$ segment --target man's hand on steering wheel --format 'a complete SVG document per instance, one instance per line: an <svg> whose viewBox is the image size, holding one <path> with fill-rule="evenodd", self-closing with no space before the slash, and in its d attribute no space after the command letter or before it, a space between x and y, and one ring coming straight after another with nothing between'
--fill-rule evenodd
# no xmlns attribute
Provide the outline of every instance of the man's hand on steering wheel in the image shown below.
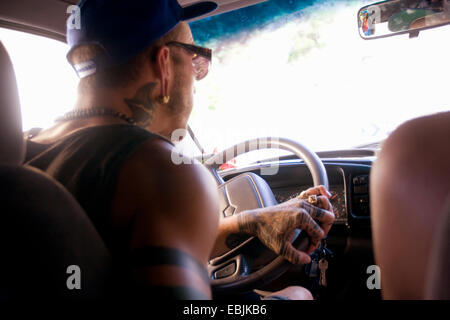
<svg viewBox="0 0 450 320"><path fill-rule="evenodd" d="M311 261L309 254L319 246L321 241L327 234L331 227L335 218L331 204L329 201L331 194L322 186L307 189L298 197L275 206L246 211L238 215L238 220L239 230L257 237L269 248L293 264L306 264ZM295 229L300 229L305 231L310 237L310 246L306 253L298 250L293 247L291 242L294 235ZM315 221L316 219L320 225Z"/></svg>
<svg viewBox="0 0 450 320"><path fill-rule="evenodd" d="M322 185L317 187L313 187L301 192L299 196L295 198L283 203L284 204L288 204L298 202L299 199L307 202L306 206L309 204L320 208L333 213L333 219L329 221L321 221L320 225L324 232L326 236L331 228L331 227L334 222L334 212L333 208L329 199L332 197L331 193Z"/></svg>

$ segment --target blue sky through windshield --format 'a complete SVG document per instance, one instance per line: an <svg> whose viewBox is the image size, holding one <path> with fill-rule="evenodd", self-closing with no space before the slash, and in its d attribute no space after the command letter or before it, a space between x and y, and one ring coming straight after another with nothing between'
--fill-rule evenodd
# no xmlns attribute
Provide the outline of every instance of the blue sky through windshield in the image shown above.
<svg viewBox="0 0 450 320"><path fill-rule="evenodd" d="M323 0L272 0L230 12L224 13L220 15L206 18L196 22L190 23L191 30L197 43L206 44L214 39L220 38L235 37L243 32L248 33L269 25L274 26L278 20L289 15L301 15L303 9L317 3L323 2Z"/></svg>

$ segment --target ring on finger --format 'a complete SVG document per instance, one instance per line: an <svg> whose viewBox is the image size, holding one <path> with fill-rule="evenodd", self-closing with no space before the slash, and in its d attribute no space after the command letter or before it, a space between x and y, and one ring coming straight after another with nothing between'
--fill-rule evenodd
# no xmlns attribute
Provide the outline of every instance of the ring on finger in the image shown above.
<svg viewBox="0 0 450 320"><path fill-rule="evenodd" d="M316 195L310 195L307 200L307 202L311 204L312 205L316 205L318 203L318 199Z"/></svg>

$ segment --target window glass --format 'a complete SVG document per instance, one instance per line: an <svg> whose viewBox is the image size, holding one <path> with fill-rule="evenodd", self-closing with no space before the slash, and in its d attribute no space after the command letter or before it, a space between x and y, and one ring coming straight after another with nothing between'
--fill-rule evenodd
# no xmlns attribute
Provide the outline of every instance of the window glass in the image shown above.
<svg viewBox="0 0 450 320"><path fill-rule="evenodd" d="M19 93L24 131L36 127L51 127L54 123L54 119L72 109L76 98L78 78L65 57L69 47L64 43L43 37L6 29L0 28L0 38L7 50L13 63Z"/></svg>
<svg viewBox="0 0 450 320"><path fill-rule="evenodd" d="M417 38L410 39L407 35L375 40L363 40L358 33L357 15L359 8L374 1L352 1L330 0L325 1L281 0L271 0L260 4L205 19L190 24L196 43L213 48L213 61L209 76L197 83L195 104L191 124L207 152L219 150L243 140L260 136L279 136L294 139L317 151L343 149L366 145L383 140L400 124L412 118L450 109L450 101L448 93L448 75L450 71L450 48L447 44L450 37L450 26L423 31Z"/></svg>

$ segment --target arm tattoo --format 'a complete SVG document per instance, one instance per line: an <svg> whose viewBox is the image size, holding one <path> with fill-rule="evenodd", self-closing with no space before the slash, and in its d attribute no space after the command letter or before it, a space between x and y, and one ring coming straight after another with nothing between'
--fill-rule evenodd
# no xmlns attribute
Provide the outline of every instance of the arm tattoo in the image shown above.
<svg viewBox="0 0 450 320"><path fill-rule="evenodd" d="M316 206L310 204L304 201L302 201L301 204L301 208L305 209L309 214L309 215L315 219L320 219L322 218L324 214L324 210Z"/></svg>
<svg viewBox="0 0 450 320"><path fill-rule="evenodd" d="M281 255L293 263L299 263L300 259L299 255L290 244L296 228L302 229L309 235L313 244L317 244L320 240L322 236L320 228L306 210L315 210L310 207L303 209L296 209L301 211L293 210L287 207L278 206L280 207L275 207L242 212L238 215L237 220L239 231L258 237L261 242L276 253ZM322 212L313 212L318 216Z"/></svg>
<svg viewBox="0 0 450 320"><path fill-rule="evenodd" d="M252 235L256 235L256 223L258 219L255 211L245 211L247 212L243 212L237 216L237 224L238 222L239 231L243 233L247 233Z"/></svg>
<svg viewBox="0 0 450 320"><path fill-rule="evenodd" d="M123 99L128 106L132 112L132 116L140 126L147 126L151 123L155 106L152 100L151 96L156 84L151 82L139 88L133 98L129 99Z"/></svg>
<svg viewBox="0 0 450 320"><path fill-rule="evenodd" d="M132 268L139 268L166 265L176 266L190 270L198 275L208 286L210 279L205 266L190 255L180 250L172 248L153 246L152 247L148 246L148 247L137 248L132 251L129 256L129 263Z"/></svg>
<svg viewBox="0 0 450 320"><path fill-rule="evenodd" d="M300 263L305 256L300 254L291 244L295 229L301 229L308 234L310 240L310 244L317 247L324 235L324 232L315 220L319 220L323 223L332 224L334 217L331 205L327 197L322 196L318 196L319 205L315 206L303 200L298 199L292 199L277 206L245 211L237 215L237 220L239 232L248 234L258 237L261 242L276 253L281 255L292 263ZM226 241L227 246L231 249L236 246L237 235L230 235Z"/></svg>

